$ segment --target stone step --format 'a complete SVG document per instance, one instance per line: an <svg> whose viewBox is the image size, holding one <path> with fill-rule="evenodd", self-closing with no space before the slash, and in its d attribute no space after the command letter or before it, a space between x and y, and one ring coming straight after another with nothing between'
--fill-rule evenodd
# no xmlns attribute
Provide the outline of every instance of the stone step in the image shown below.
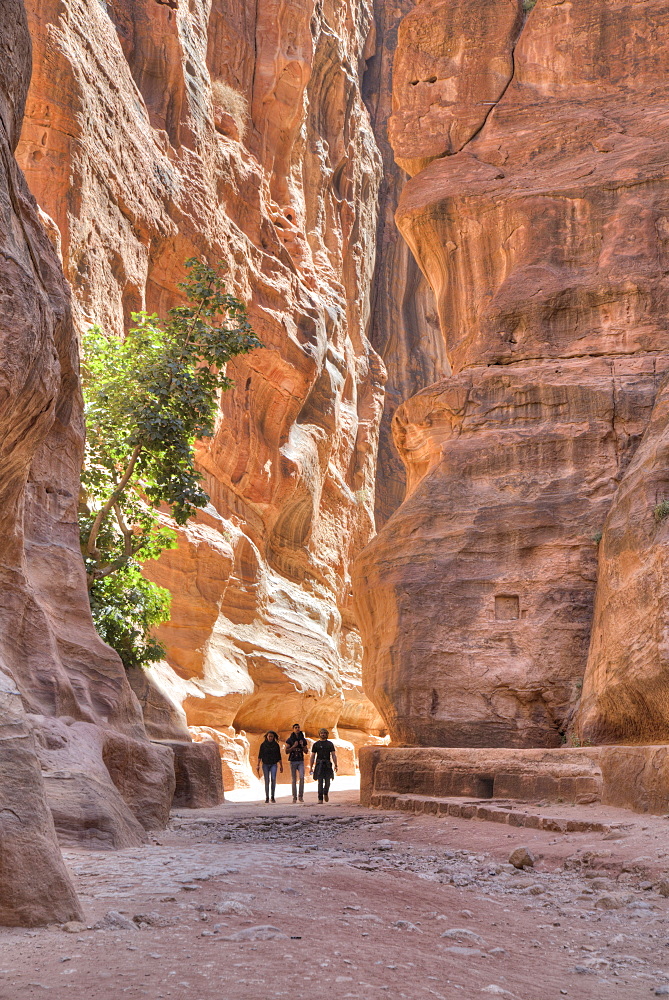
<svg viewBox="0 0 669 1000"><path fill-rule="evenodd" d="M475 800L459 798L444 798L388 792L373 792L370 805L375 808L479 820L500 823L515 827L522 827L562 833L579 832L588 833L592 832L607 833L615 828L609 824L594 820L573 819L565 817L543 815L520 803L491 804L489 800Z"/></svg>

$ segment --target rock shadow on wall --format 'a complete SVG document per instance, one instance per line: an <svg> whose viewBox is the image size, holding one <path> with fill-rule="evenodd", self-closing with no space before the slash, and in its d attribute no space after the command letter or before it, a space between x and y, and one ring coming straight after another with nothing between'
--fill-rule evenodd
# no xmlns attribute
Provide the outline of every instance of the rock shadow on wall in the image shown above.
<svg viewBox="0 0 669 1000"><path fill-rule="evenodd" d="M278 517L268 542L267 555L269 564L279 573L294 582L301 582L305 576L305 562L304 550L308 543L311 531L313 518L313 499L305 488L303 497L287 505Z"/></svg>
<svg viewBox="0 0 669 1000"><path fill-rule="evenodd" d="M182 145L193 146L192 131L185 125L187 102L187 80L183 69L193 65L184 57L178 28L176 3L159 0L108 0L107 9L116 30L132 76L144 100L152 127L166 132L173 147L178 148ZM158 19L162 23L161 31L155 26Z"/></svg>

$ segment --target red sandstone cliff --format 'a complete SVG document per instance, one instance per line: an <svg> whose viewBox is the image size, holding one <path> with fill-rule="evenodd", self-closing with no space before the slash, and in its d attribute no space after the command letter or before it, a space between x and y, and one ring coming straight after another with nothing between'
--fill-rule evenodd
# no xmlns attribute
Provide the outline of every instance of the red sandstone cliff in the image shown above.
<svg viewBox="0 0 669 1000"><path fill-rule="evenodd" d="M96 321L118 333L134 308L164 310L175 301L184 258L196 252L227 261L232 286L245 298L265 349L235 363L215 436L197 451L213 501L149 573L174 592L172 621L162 629L168 661L135 681L151 736L187 738L186 723L216 731L241 774L246 743L231 728L337 725L356 742L388 724L397 740L422 744L553 746L570 722L584 682L577 731L592 740L663 740L667 735L664 591L667 367L666 272L669 149L663 132L666 14L660 4L537 5L527 16L513 0L382 3L260 2L253 11L233 0L175 6L147 0L29 0L35 67L18 154L74 294L72 299L13 157L29 73L28 43L20 6L5 4L0 99L3 123L0 337L4 353L1 623L0 892L3 922L36 922L76 915L77 904L57 852L47 801L62 839L109 847L133 844L165 820L174 785L172 752L147 740L140 708L118 660L92 631L77 543L76 500L82 433L75 327ZM386 525L357 562L357 622L350 594L351 561L370 539L384 368L367 335L388 364L390 388L381 430L378 520ZM390 211L405 178L410 172L397 217L406 246L391 231ZM366 646L365 684L384 719L360 691L360 625ZM36 864L50 892L36 897L26 875ZM393 106L389 106L390 59L396 47ZM387 119L398 166L382 136Z"/></svg>
<svg viewBox="0 0 669 1000"><path fill-rule="evenodd" d="M173 592L172 620L160 630L168 662L134 680L152 736L185 736L185 723L222 730L286 728L299 718L308 730L338 725L355 736L379 730L384 723L360 691L360 640L351 605L349 566L373 531L374 475L384 370L367 337L381 163L359 85L375 41L371 8L364 2L263 1L253 6L227 0L187 5L128 0L27 0L36 65L18 155L39 204L51 219L81 327L94 322L117 334L133 309L166 310L176 299L184 259L196 253L226 262L231 286L245 300L264 349L230 366L236 389L224 396L216 434L197 451L212 504L181 535L179 548L146 567L146 573Z"/></svg>
<svg viewBox="0 0 669 1000"><path fill-rule="evenodd" d="M383 525L404 499L406 484L405 468L392 438L392 419L398 406L418 390L450 372L432 291L395 223L394 215L407 175L394 161L393 151L388 139L388 123L392 110L392 71L399 27L406 14L414 8L414 0L403 0L393 5L384 0L374 0L376 37L375 51L368 61L363 83L363 95L367 104L382 158L383 172L379 194L379 215L376 240L376 264L372 287L370 337L372 344L381 356L387 371L383 414L380 427L375 483L375 511L377 528Z"/></svg>
<svg viewBox="0 0 669 1000"><path fill-rule="evenodd" d="M152 747L146 738L139 709L118 659L97 637L90 621L76 525L79 464L83 441L76 338L73 333L69 292L56 256L42 227L37 207L14 160L30 75L30 41L23 5L11 0L0 7L0 628L0 923L36 924L79 917L79 907L57 845L54 821L62 834L64 818L76 837L98 835L104 843L139 843L145 835L136 813L150 826L164 822L174 781L171 751ZM135 776L131 794L125 797L117 788L130 768Z"/></svg>
<svg viewBox="0 0 669 1000"><path fill-rule="evenodd" d="M653 523L653 508L663 496L663 411L658 408L641 446L668 358L666 266L669 151L665 129L667 11L659 1L636 6L618 1L556 6L540 0L528 15L515 0L422 0L401 22L395 59L390 134L398 164L415 175L404 189L396 221L433 291L452 376L425 389L397 409L394 439L407 468L407 498L357 562L356 598L365 647L364 685L400 742L456 746L553 746L568 727L587 666L581 726L586 736L666 739L662 566L664 527ZM595 629L588 660L596 587Z"/></svg>
<svg viewBox="0 0 669 1000"><path fill-rule="evenodd" d="M658 393L647 430L618 489L604 527L599 549L599 570L590 649L576 725L580 740L595 743L666 743L669 736L669 692L667 681L669 670L669 594L667 590L669 471L669 410L668 387L666 378Z"/></svg>

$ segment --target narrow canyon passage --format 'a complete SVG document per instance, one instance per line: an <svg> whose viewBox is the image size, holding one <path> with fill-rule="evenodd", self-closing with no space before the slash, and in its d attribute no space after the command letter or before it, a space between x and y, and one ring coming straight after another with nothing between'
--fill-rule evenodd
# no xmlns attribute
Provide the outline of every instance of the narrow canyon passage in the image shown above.
<svg viewBox="0 0 669 1000"><path fill-rule="evenodd" d="M284 797L273 808L253 803L227 803L211 810L175 811L169 828L143 847L117 852L64 851L83 906L85 923L34 930L4 930L0 940L0 998L49 996L77 1000L115 1000L139 998L193 1000L265 1000L293 996L321 996L336 1000L383 996L406 999L498 996L518 1000L636 998L669 994L669 901L657 891L668 865L665 817L645 817L595 806L569 808L570 816L612 824L613 832L561 834L510 828L491 823L366 810L357 805L356 790L333 792L329 806L319 807L311 790L304 808L291 806ZM526 846L536 857L534 869L516 870L507 860L517 846Z"/></svg>
<svg viewBox="0 0 669 1000"><path fill-rule="evenodd" d="M607 1000L669 993L669 739L669 3L658 0L253 0L1 0L0 5L0 610L0 1000L284 1000L423 1000ZM117 616L132 634L141 587L164 607L127 642L101 628L92 567L103 521L118 553L125 570ZM338 769L329 803L291 803L284 766L275 803L257 803L261 754L266 776L289 733L295 767L304 752ZM144 382L111 376L124 406L92 385L101 350L130 351L139 324L164 344ZM204 413L181 435L174 358L188 357L184 410ZM163 488L160 493L147 456L159 454ZM156 547L135 547L152 522ZM94 449L108 421L111 442Z"/></svg>

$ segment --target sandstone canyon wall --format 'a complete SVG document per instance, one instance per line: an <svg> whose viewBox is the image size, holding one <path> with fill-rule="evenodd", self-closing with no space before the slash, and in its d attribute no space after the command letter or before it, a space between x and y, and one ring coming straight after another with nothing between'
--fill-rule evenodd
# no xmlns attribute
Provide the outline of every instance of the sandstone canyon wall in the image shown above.
<svg viewBox="0 0 669 1000"><path fill-rule="evenodd" d="M665 379L659 391L648 428L621 483L605 523L600 547L600 563L590 651L577 720L579 739L596 743L660 743L669 740L669 704L668 615L669 603L667 563L668 547L666 515L669 511L669 385Z"/></svg>
<svg viewBox="0 0 669 1000"><path fill-rule="evenodd" d="M669 363L667 272L669 137L666 130L668 11L660 1L635 6L618 0L578 4L537 3L529 12L514 0L422 0L402 19L395 58L390 136L398 165L413 175L404 188L396 220L434 294L451 375L427 387L400 406L393 419L395 442L408 471L406 500L357 561L356 598L365 646L364 684L398 741L420 745L546 747L558 745L571 724L585 673L579 730L585 737L627 740L668 738L663 567L667 527L652 515L666 491L665 395L660 387Z"/></svg>
<svg viewBox="0 0 669 1000"><path fill-rule="evenodd" d="M146 573L173 593L171 621L159 630L167 651L167 661L132 679L152 738L187 738L187 723L199 739L213 731L233 762L245 751L238 730L286 729L298 718L310 733L323 724L359 742L385 725L360 688L361 643L352 608L349 564L373 532L374 474L385 370L367 337L381 161L361 92L361 78L374 46L373 13L367 0L263 0L251 5L234 0L192 0L190 4L152 0L26 0L36 60L18 157L62 255L80 328L95 322L119 335L135 309L163 312L177 301L184 259L195 254L226 262L231 288L249 303L250 318L265 347L230 366L236 388L224 396L215 436L197 448L211 503L180 535L179 547L146 567Z"/></svg>
<svg viewBox="0 0 669 1000"><path fill-rule="evenodd" d="M31 45L23 4L10 0L0 7L0 435L0 793L0 923L35 924L79 917L79 905L60 855L55 835L95 839L102 846L137 844L145 839L144 828L164 824L175 785L171 750L151 746L145 734L140 709L117 656L100 641L92 627L78 542L76 513L83 434L77 343L72 323L69 291L57 257L44 231L37 206L14 160L31 70ZM131 772L132 788L122 788Z"/></svg>
<svg viewBox="0 0 669 1000"><path fill-rule="evenodd" d="M379 213L376 242L376 266L372 287L370 337L373 346L382 357L387 372L383 414L380 427L375 485L375 516L377 528L383 525L404 499L406 484L405 468L392 437L392 419L398 406L421 388L450 373L444 342L440 331L433 292L396 225L394 216L407 175L395 162L388 138L388 124L392 109L392 68L399 27L405 15L415 7L415 0L403 0L392 5L385 0L374 0L376 43L374 53L368 61L363 83L363 95L367 104L382 158L383 172L379 194Z"/></svg>
<svg viewBox="0 0 669 1000"><path fill-rule="evenodd" d="M0 619L0 921L33 923L76 916L79 908L54 839L97 847L133 846L166 820L179 772L178 802L187 801L193 783L205 797L212 738L220 748L226 782L244 784L260 731L301 722L310 733L324 724L357 746L389 730L400 744L551 748L571 729L590 741L665 740L669 734L665 597L668 325L669 143L664 133L669 15L660 3L537 4L529 13L513 0L291 1L25 0L35 65L22 124L31 50L21 5L11 0L1 9L0 329L3 399ZM195 254L226 262L231 286L246 301L264 348L230 365L236 388L223 397L215 434L196 455L212 500L147 574L173 592L172 618L161 630L167 660L130 678L92 629L78 544L76 508L83 433L76 333L95 322L119 336L137 308L163 312L177 301L184 259ZM183 771L184 745L193 737L198 769ZM49 892L36 895L27 875L36 867ZM361 633L365 644L365 697L360 685ZM39 209L12 157L15 152Z"/></svg>

